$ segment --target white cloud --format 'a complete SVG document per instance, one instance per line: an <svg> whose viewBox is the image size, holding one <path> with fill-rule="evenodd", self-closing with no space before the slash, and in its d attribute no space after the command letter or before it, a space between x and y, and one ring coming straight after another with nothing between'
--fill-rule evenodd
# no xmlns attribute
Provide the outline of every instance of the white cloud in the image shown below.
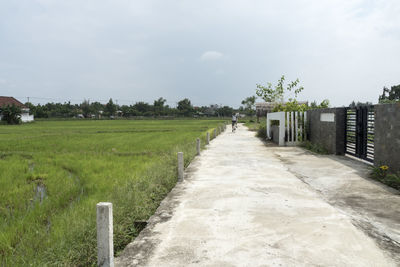
<svg viewBox="0 0 400 267"><path fill-rule="evenodd" d="M203 53L200 58L201 61L215 61L220 59L224 56L223 55L221 52L215 51L207 51Z"/></svg>

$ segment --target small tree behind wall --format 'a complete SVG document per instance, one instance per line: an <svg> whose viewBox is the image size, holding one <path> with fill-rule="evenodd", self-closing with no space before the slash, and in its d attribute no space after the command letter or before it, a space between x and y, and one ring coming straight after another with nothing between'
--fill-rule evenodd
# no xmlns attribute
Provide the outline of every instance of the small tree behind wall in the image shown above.
<svg viewBox="0 0 400 267"><path fill-rule="evenodd" d="M395 103L399 101L400 101L400 85L395 85L397 86L392 86L390 90L386 87L383 88L383 92L382 95L379 96L379 103Z"/></svg>
<svg viewBox="0 0 400 267"><path fill-rule="evenodd" d="M304 89L304 87L299 85L300 83L299 78L285 85L285 76L283 75L278 81L277 85L273 87L271 83L267 83L267 86L257 84L256 94L267 102L275 103L274 107L272 111L274 112L283 111L289 112L294 111L307 111L310 107L304 103L300 103L297 101L297 97ZM329 100L324 100L318 105L315 101L311 104L311 108L324 108L329 108ZM289 98L285 103L285 96Z"/></svg>
<svg viewBox="0 0 400 267"><path fill-rule="evenodd" d="M272 83L268 82L266 86L261 85L257 84L256 94L260 97L265 101L275 103L274 111L291 111L296 110L298 111L306 109L306 105L301 105L297 102L297 98L298 94L304 90L304 88L298 84L301 82L297 79L285 85L285 77L283 74L278 81L277 85L273 87ZM284 103L286 95L289 95L288 102ZM289 108L291 110L285 110Z"/></svg>

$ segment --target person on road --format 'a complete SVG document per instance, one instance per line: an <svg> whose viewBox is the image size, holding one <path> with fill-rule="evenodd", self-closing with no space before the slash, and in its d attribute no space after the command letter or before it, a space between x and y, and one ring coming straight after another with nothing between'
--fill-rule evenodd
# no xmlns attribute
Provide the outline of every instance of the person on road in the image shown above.
<svg viewBox="0 0 400 267"><path fill-rule="evenodd" d="M237 121L237 117L234 113L232 116L232 132L234 132L236 128Z"/></svg>

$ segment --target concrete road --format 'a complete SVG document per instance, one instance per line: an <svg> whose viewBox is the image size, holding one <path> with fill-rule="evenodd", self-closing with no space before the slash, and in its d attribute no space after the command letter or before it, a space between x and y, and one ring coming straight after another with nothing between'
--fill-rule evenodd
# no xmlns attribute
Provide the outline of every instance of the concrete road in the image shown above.
<svg viewBox="0 0 400 267"><path fill-rule="evenodd" d="M147 226L116 260L116 266L396 266L400 263L362 228L355 226L353 217L343 210L332 204L323 194L290 170L282 159L283 155L277 154L277 148L267 146L244 127L240 126L236 133L226 132L216 138L202 154L194 160L186 171L186 180L176 186L149 221Z"/></svg>

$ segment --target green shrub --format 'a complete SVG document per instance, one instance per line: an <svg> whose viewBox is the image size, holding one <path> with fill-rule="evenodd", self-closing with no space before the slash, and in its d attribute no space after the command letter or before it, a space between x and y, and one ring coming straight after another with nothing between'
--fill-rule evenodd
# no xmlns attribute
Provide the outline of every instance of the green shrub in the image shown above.
<svg viewBox="0 0 400 267"><path fill-rule="evenodd" d="M258 125L260 126L258 127L256 136L260 138L265 139L267 138L266 129L266 125L260 124L262 125Z"/></svg>
<svg viewBox="0 0 400 267"><path fill-rule="evenodd" d="M311 141L305 141L301 143L300 146L315 153L319 154L323 154L325 155L330 153L325 148L318 144L310 142Z"/></svg>
<svg viewBox="0 0 400 267"><path fill-rule="evenodd" d="M0 114L2 114L2 120L7 122L9 124L20 124L21 122L20 115L21 117L21 109L13 104L14 105L9 105L1 107L0 110Z"/></svg>
<svg viewBox="0 0 400 267"><path fill-rule="evenodd" d="M398 190L400 190L400 173L394 174L396 173L391 173L388 166L386 165L382 165L379 167L373 167L371 172L370 174L371 178L372 178L385 184Z"/></svg>

